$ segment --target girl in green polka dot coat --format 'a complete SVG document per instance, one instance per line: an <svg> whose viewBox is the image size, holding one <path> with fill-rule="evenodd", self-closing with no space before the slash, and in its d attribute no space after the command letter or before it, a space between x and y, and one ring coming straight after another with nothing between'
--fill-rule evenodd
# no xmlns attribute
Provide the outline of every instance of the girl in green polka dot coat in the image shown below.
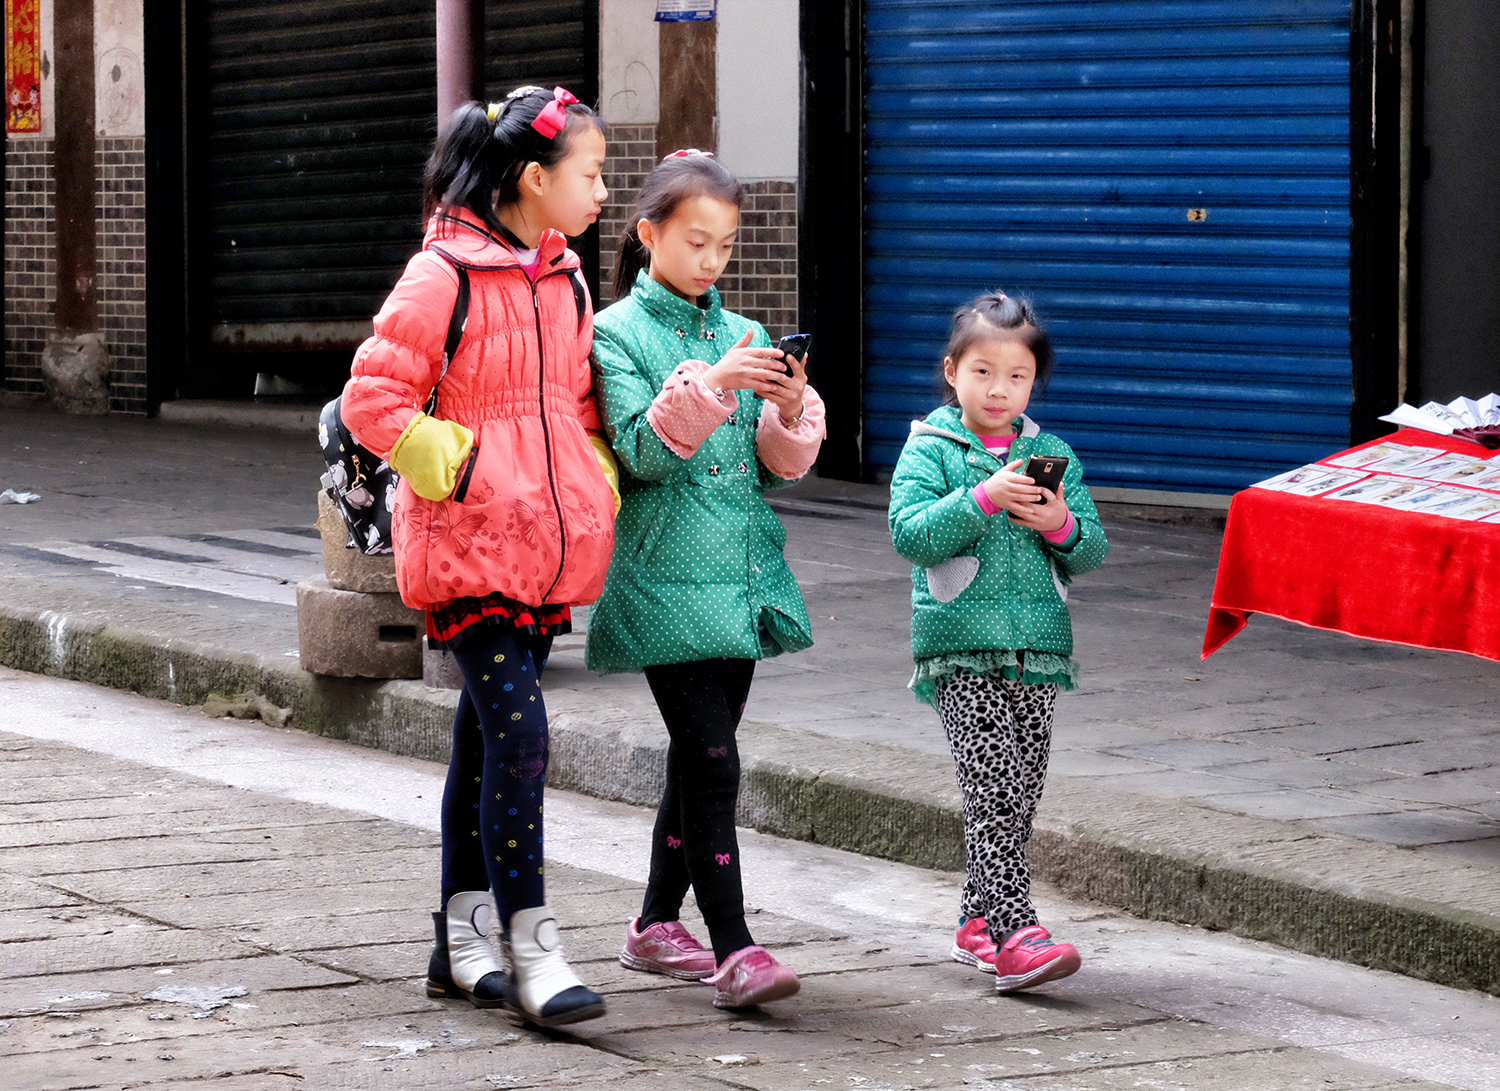
<svg viewBox="0 0 1500 1091"><path fill-rule="evenodd" d="M1006 992L1067 976L1081 964L1075 947L1053 942L1031 906L1025 850L1045 777L1057 689L1073 689L1077 675L1066 597L1070 578L1100 566L1109 548L1076 456L1064 441L1039 429L1024 413L1035 382L1045 384L1054 362L1051 347L1029 304L998 293L981 297L956 313L943 368L949 403L913 425L891 481L890 525L896 550L914 564L912 640L916 669L911 685L919 700L937 707L953 752L963 795L968 872L952 957L996 976L996 991ZM1069 460L1056 494L1018 471L1031 456L1062 456Z"/></svg>
<svg viewBox="0 0 1500 1091"><path fill-rule="evenodd" d="M786 997L799 989L796 974L754 943L745 920L734 816L740 774L735 736L757 660L812 644L806 605L783 555L786 531L761 494L801 478L811 466L825 433L822 401L806 383L804 365L775 350L761 325L724 309L713 285L732 254L745 189L711 156L688 151L667 157L646 182L616 262L618 300L597 317L594 344L602 415L620 467L621 508L613 557L602 596L590 613L586 659L599 672L644 671L669 735L666 782L654 833L649 881L640 916L628 925L621 962L630 969L712 981L719 1007L740 1007ZM712 951L701 946L677 920L690 886L710 935Z"/></svg>

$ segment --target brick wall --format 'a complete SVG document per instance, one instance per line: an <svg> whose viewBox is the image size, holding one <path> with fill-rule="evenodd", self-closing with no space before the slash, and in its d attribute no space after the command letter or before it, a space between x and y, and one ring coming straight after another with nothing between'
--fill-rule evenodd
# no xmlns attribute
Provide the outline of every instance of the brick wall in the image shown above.
<svg viewBox="0 0 1500 1091"><path fill-rule="evenodd" d="M784 334L798 332L797 231L797 186L795 182L761 181L747 183L748 199L741 212L738 242L732 259L717 283L725 308L761 321L774 341Z"/></svg>
<svg viewBox="0 0 1500 1091"><path fill-rule="evenodd" d="M145 304L144 137L100 138L96 152L96 273L100 332L111 360L110 409L117 412L142 413L146 412ZM11 138L6 151L5 290L5 337L4 388L17 393L41 394L40 358L53 322L55 298L53 157L51 140Z"/></svg>
<svg viewBox="0 0 1500 1091"><path fill-rule="evenodd" d="M96 154L96 211L99 327L111 360L110 407L113 412L146 413L145 150L145 137L100 138Z"/></svg>
<svg viewBox="0 0 1500 1091"><path fill-rule="evenodd" d="M763 322L773 339L798 330L797 249L797 183L762 181L746 184L750 195L741 214L739 240L734 256L717 284L726 308ZM609 157L605 165L605 185L611 191L600 218L601 308L614 300L612 283L616 249L641 186L655 165L656 125L612 125L608 137Z"/></svg>
<svg viewBox="0 0 1500 1091"><path fill-rule="evenodd" d="M613 277L618 243L627 225L628 216L647 177L655 165L656 129L655 124L635 125L610 125L608 136L608 156L604 168L604 179L609 195L600 217L600 308L614 301Z"/></svg>
<svg viewBox="0 0 1500 1091"><path fill-rule="evenodd" d="M53 251L54 205L52 140L10 137L6 143L5 182L6 194L4 260L5 326L4 349L4 390L38 395L43 392L39 364L47 333L51 329L55 298L55 273Z"/></svg>

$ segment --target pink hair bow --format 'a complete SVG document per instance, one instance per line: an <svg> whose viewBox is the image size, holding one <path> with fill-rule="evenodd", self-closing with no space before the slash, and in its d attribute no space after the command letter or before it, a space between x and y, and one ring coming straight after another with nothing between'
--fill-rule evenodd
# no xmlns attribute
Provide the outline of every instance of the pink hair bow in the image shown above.
<svg viewBox="0 0 1500 1091"><path fill-rule="evenodd" d="M532 127L546 139L551 140L566 126L566 107L579 101L570 91L558 85L553 92L553 100L546 104L532 123Z"/></svg>
<svg viewBox="0 0 1500 1091"><path fill-rule="evenodd" d="M710 158L715 158L715 153L711 152L704 152L694 148L689 148L676 151L663 157L662 163L674 158L693 156L702 156Z"/></svg>

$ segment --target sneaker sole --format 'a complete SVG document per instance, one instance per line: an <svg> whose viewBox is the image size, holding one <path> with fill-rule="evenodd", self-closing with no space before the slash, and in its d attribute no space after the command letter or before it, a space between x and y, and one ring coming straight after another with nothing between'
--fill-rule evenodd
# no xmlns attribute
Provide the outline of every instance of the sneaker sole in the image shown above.
<svg viewBox="0 0 1500 1091"><path fill-rule="evenodd" d="M1081 958L1076 955L1070 957L1066 954L1026 974L1004 977L996 975L996 993L1008 993L1066 977L1076 972L1081 967Z"/></svg>
<svg viewBox="0 0 1500 1091"><path fill-rule="evenodd" d="M955 943L951 949L950 954L953 960L991 974L998 973L993 963L983 959Z"/></svg>
<svg viewBox="0 0 1500 1091"><path fill-rule="evenodd" d="M672 968L656 961L631 954L628 950L622 950L618 960L625 968L642 972L657 973L680 980L699 981L712 975L714 970L695 971Z"/></svg>
<svg viewBox="0 0 1500 1091"><path fill-rule="evenodd" d="M792 979L773 982L757 990L753 990L742 997L732 999L716 993L713 1003L714 1007L730 1009L755 1006L791 996L800 991L800 980Z"/></svg>

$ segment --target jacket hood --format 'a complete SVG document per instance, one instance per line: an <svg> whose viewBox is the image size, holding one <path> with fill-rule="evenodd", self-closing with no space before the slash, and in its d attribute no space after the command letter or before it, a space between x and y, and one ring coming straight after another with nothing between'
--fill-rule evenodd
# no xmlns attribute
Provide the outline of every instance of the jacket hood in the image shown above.
<svg viewBox="0 0 1500 1091"><path fill-rule="evenodd" d="M942 406L930 414L923 420L912 420L910 428L910 435L928 435L946 438L970 448L981 440L962 423L960 410L953 406ZM1023 412L1015 420L1021 425L1015 432L1022 438L1032 438L1040 434L1040 427Z"/></svg>
<svg viewBox="0 0 1500 1091"><path fill-rule="evenodd" d="M687 322L701 320L707 325L717 321L722 308L720 295L714 286L710 286L698 303L691 302L677 295L651 277L648 270L641 269L631 290L631 297L655 316L669 326L680 326Z"/></svg>
<svg viewBox="0 0 1500 1091"><path fill-rule="evenodd" d="M513 250L466 207L434 215L429 222L424 240L424 248L438 252L454 264L472 270L493 270L507 268L521 268ZM569 272L580 267L580 258L568 248L566 237L554 229L547 229L540 238L538 246L540 260L538 276L554 271Z"/></svg>

